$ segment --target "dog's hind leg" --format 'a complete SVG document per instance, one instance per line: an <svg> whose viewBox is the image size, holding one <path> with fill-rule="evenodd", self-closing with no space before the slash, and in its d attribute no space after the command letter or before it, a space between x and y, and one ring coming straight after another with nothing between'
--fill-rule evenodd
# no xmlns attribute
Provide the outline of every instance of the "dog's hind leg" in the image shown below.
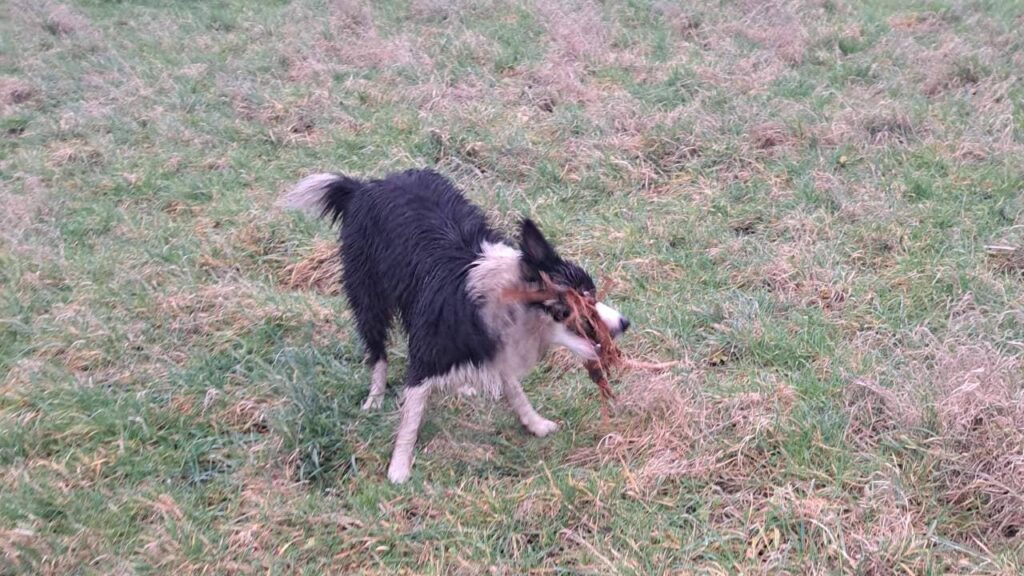
<svg viewBox="0 0 1024 576"><path fill-rule="evenodd" d="M362 406L363 410L377 409L381 406L386 389L387 373L386 340L387 329L391 316L385 312L371 311L353 304L356 317L358 330L366 348L368 365L372 366L372 373L368 397Z"/></svg>
<svg viewBox="0 0 1024 576"><path fill-rule="evenodd" d="M364 255L353 246L343 251L344 277L344 288L355 318L357 330L366 349L368 365L373 368L368 397L362 406L363 411L381 407L386 388L387 370L386 348L387 344L387 334L392 318L392 307L380 285L372 268L366 265Z"/></svg>
<svg viewBox="0 0 1024 576"><path fill-rule="evenodd" d="M522 424L533 434L539 437L543 437L556 431L559 427L556 423L542 417L532 406L519 381L513 378L504 378L502 381L503 393Z"/></svg>
<svg viewBox="0 0 1024 576"><path fill-rule="evenodd" d="M398 484L405 482L410 476L413 462L414 449L424 412L428 404L433 382L428 380L416 385L410 385L406 387L401 408L401 419L396 435L395 444L388 470L388 477L391 482Z"/></svg>
<svg viewBox="0 0 1024 576"><path fill-rule="evenodd" d="M386 388L387 370L387 360L384 358L380 358L373 365L370 388L368 396L362 406L362 410L370 410L379 408L382 404Z"/></svg>

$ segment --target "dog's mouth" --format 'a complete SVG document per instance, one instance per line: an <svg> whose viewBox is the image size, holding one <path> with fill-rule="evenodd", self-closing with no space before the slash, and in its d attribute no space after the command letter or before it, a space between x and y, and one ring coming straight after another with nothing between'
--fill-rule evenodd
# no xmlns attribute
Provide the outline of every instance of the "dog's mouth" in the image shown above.
<svg viewBox="0 0 1024 576"><path fill-rule="evenodd" d="M606 337L617 338L627 331L630 326L630 321L615 310L599 301L595 296L589 293L568 289L560 294L559 307L558 311L552 311L552 318L556 321L564 324L573 333L592 342L606 341Z"/></svg>
<svg viewBox="0 0 1024 576"><path fill-rule="evenodd" d="M594 293L581 291L556 284L546 274L541 273L541 288L536 290L507 290L502 297L511 300L516 300L533 307L541 309L555 321L565 327L569 333L588 342L595 347L596 352L600 356L602 343L610 343L629 328L630 322L615 310L599 301Z"/></svg>

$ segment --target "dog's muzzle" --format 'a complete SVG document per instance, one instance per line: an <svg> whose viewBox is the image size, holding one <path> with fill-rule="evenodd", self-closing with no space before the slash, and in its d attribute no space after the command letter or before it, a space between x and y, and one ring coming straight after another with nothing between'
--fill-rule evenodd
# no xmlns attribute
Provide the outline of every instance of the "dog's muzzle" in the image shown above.
<svg viewBox="0 0 1024 576"><path fill-rule="evenodd" d="M601 319L605 324L613 337L618 337L627 331L631 324L630 321L616 310L608 306L600 302L595 306Z"/></svg>

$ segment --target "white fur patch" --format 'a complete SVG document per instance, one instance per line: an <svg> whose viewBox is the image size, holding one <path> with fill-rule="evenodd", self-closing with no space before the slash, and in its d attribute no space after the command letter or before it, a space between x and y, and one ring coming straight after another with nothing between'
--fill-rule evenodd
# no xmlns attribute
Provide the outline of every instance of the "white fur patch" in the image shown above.
<svg viewBox="0 0 1024 576"><path fill-rule="evenodd" d="M280 198L276 204L280 208L305 212L319 217L325 192L330 185L339 179L338 175L327 173L320 173L306 177L299 182L287 193Z"/></svg>
<svg viewBox="0 0 1024 576"><path fill-rule="evenodd" d="M484 242L480 245L481 254L468 272L467 291L478 306L481 318L494 338L500 342L495 358L481 366L459 366L438 380L437 388L450 390L467 387L472 387L491 397L501 397L502 379L520 379L540 361L550 343L549 333L555 324L545 315L530 312L520 303L505 301L502 297L504 290L521 286L521 252L505 244Z"/></svg>
<svg viewBox="0 0 1024 576"><path fill-rule="evenodd" d="M459 392L466 397L479 393L495 399L500 398L502 391L502 375L494 361L478 366L467 364L458 365L443 375L425 379L423 383L430 383L433 389L444 394ZM469 390L473 390L472 394Z"/></svg>
<svg viewBox="0 0 1024 576"><path fill-rule="evenodd" d="M600 302L597 302L596 309L603 323L606 325L613 335L617 335L622 332L622 322L623 316L616 310Z"/></svg>
<svg viewBox="0 0 1024 576"><path fill-rule="evenodd" d="M379 360L374 366L372 374L370 389L368 397L362 406L362 410L370 410L379 408L382 404L384 395L386 389L387 367L387 362L384 360Z"/></svg>
<svg viewBox="0 0 1024 576"><path fill-rule="evenodd" d="M598 355L594 346L587 340L573 333L562 324L557 324L553 332L552 343L566 348L578 356L586 360L598 360Z"/></svg>
<svg viewBox="0 0 1024 576"><path fill-rule="evenodd" d="M427 381L419 385L406 388L403 397L400 422L396 435L395 444L388 470L388 477L391 482L397 484L404 483L410 477L414 456L414 448L423 416L427 406L432 389L431 382Z"/></svg>
<svg viewBox="0 0 1024 576"><path fill-rule="evenodd" d="M530 432L539 437L543 437L558 430L557 424L540 416L533 407L524 393L520 383L514 380L506 380L504 384L505 396L513 410L517 415L520 421Z"/></svg>

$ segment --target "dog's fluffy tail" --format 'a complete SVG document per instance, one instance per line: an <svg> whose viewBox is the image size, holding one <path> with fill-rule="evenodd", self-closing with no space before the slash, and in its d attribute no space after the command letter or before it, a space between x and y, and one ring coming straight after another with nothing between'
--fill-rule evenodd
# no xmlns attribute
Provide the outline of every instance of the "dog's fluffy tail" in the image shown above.
<svg viewBox="0 0 1024 576"><path fill-rule="evenodd" d="M343 215L353 195L359 191L364 185L361 181L340 174L330 173L321 173L306 177L299 182L277 202L278 206L285 209L302 211L318 216L331 218L332 223L337 222Z"/></svg>

